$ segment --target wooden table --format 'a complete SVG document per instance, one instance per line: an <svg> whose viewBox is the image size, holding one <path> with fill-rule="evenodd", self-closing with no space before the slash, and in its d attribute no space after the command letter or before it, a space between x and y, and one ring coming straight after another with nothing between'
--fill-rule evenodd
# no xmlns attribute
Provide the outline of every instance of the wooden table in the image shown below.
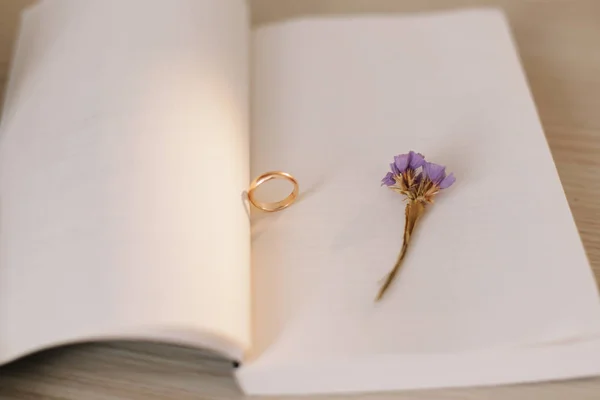
<svg viewBox="0 0 600 400"><path fill-rule="evenodd" d="M250 0L255 25L300 15L375 12L391 13L446 9L467 6L495 5L503 7L508 14L545 131L574 215L596 275L600 277L600 0L315 0ZM167 399L236 398L242 397L231 375L231 365L224 360L186 349L159 345L111 343L83 345L49 351L35 355L0 369L0 399ZM350 396L358 399L515 399L600 399L600 378L575 381L487 388L444 390L357 396ZM18 9L33 0L0 0L0 79L3 75L8 46L15 24Z"/></svg>

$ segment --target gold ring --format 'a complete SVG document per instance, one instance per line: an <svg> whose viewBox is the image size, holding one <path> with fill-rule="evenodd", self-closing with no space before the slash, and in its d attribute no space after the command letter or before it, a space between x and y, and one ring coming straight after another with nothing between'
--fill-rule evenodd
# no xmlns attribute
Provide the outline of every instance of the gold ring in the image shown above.
<svg viewBox="0 0 600 400"><path fill-rule="evenodd" d="M297 180L291 175L287 173L279 171L273 171L262 174L252 181L248 190L248 199L252 205L262 210L269 212L274 212L282 210L290 206L295 201L298 196L299 190L299 186ZM284 199L280 201L271 203L257 201L254 196L254 191L262 184L273 179L284 179L290 181L293 185L293 191Z"/></svg>

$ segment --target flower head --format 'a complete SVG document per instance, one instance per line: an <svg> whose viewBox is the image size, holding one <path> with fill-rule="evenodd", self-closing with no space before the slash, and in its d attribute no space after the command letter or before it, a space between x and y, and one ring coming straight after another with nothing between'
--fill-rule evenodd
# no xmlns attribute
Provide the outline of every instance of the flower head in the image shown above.
<svg viewBox="0 0 600 400"><path fill-rule="evenodd" d="M384 178L382 180L382 185L391 186L393 186L396 182L394 178L394 174L392 172L388 172Z"/></svg>
<svg viewBox="0 0 600 400"><path fill-rule="evenodd" d="M382 180L382 185L389 186L387 187L398 185L401 187L408 187L415 183L418 176L416 172L417 169L422 167L425 163L424 156L411 150L410 153L398 155L394 157L394 162L390 164L390 170Z"/></svg>
<svg viewBox="0 0 600 400"><path fill-rule="evenodd" d="M448 175L444 166L426 161L422 154L411 151L409 153L398 155L394 157L394 162L390 164L390 170L381 181L382 186L384 185L399 193L404 195L411 201L419 201L425 203L432 203L435 196L440 190L449 188L456 180L452 173Z"/></svg>
<svg viewBox="0 0 600 400"><path fill-rule="evenodd" d="M408 170L415 170L421 167L425 164L425 160L422 154L411 151L406 154L402 154L394 157L394 164L398 171L402 173Z"/></svg>
<svg viewBox="0 0 600 400"><path fill-rule="evenodd" d="M434 163L426 162L423 168L423 173L426 180L429 179L432 183L440 189L445 189L451 186L456 180L453 173L446 175L445 168L444 166Z"/></svg>

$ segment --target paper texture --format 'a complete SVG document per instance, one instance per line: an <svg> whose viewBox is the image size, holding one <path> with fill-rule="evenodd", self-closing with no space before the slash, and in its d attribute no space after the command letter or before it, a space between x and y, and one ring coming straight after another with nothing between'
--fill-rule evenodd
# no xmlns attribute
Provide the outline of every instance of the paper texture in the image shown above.
<svg viewBox="0 0 600 400"><path fill-rule="evenodd" d="M245 1L197 0L46 0L25 14L7 101L0 140L0 360L5 361L47 346L76 341L119 338L166 340L210 347L238 359L249 344L249 220L240 196L248 183L248 19Z"/></svg>
<svg viewBox="0 0 600 400"><path fill-rule="evenodd" d="M278 215L257 215L253 221L253 358L238 374L243 387L250 393L299 393L483 384L571 376L579 373L600 372L600 362L575 361L580 348L566 348L565 365L547 365L558 353L539 350L521 353L514 348L596 335L600 321L596 288L504 18L492 9L429 16L328 18L297 21L263 28L254 35L252 174L277 168L295 175L302 186L299 202ZM420 222L402 271L381 304L373 303L380 281L394 264L402 241L404 206L401 196L379 185L394 155L411 150L422 152L429 160L446 165L458 177L455 185L439 196Z"/></svg>

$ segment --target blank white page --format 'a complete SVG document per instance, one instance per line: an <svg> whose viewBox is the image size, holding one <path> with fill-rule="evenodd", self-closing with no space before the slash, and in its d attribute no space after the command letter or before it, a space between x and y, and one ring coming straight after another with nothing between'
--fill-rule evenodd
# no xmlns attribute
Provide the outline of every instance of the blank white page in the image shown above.
<svg viewBox="0 0 600 400"><path fill-rule="evenodd" d="M481 383L508 379L508 375L447 381L451 370L414 379L414 374L402 368L382 384L374 367L390 357L412 356L433 368L437 356L456 357L468 353L498 351L592 334L598 330L600 315L596 287L503 15L493 10L478 10L447 14L409 16L322 18L294 21L261 28L254 34L253 117L251 148L251 174L277 169L296 175L302 189L298 203L275 215L256 215L253 220L254 352L252 361L239 373L243 385L251 392L300 392L376 388L383 390L401 387ZM457 176L456 184L439 195L420 222L400 274L382 302L373 303L381 280L392 267L401 247L405 205L400 195L379 186L394 155L411 150L422 152L428 160L446 165ZM361 365L365 368L346 369L342 366Z"/></svg>
<svg viewBox="0 0 600 400"><path fill-rule="evenodd" d="M244 0L46 0L25 13L3 121L0 146L0 362L51 345L99 339L138 339L161 340L205 346L239 359L249 344L249 220L240 196L248 183L248 14Z"/></svg>

